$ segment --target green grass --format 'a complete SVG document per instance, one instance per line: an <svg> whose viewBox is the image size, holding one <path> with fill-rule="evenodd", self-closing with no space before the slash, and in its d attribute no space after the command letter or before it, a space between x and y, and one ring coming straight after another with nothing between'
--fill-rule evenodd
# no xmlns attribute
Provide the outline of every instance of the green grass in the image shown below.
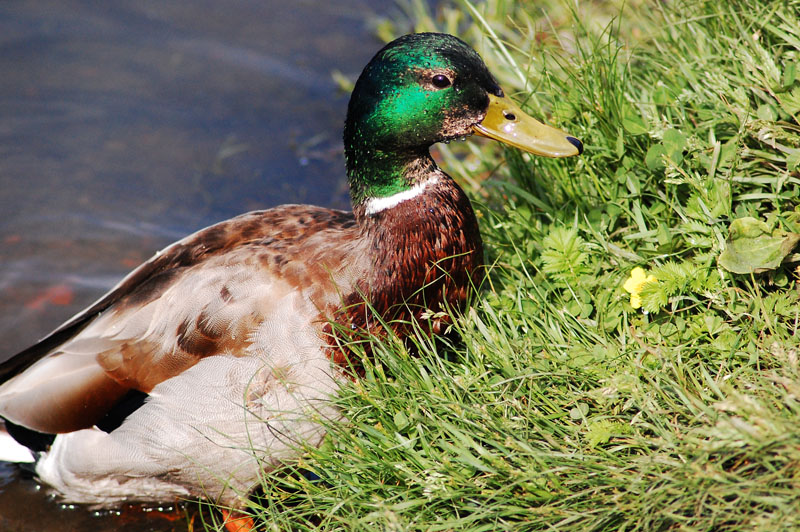
<svg viewBox="0 0 800 532"><path fill-rule="evenodd" d="M420 1L407 5L407 22L383 22L378 30L386 39L410 30L449 31L474 43L507 92L586 143L582 158L548 161L480 142L439 148L443 166L470 189L479 213L491 269L486 284L446 337L434 340L419 332L405 344L390 340L375 346L375 360L366 362L366 378L343 389L337 400L349 422L332 425L324 446L307 451L298 467L321 477L312 482L290 468L266 476L262 505L252 508L270 530L575 530L800 530L800 376L797 331L800 307L795 263L763 265L766 252L800 231L800 2L759 0L603 3L519 2L489 0L476 6L458 1L430 15ZM719 264L732 221L748 217L764 222L763 234L744 241L744 261L761 264L760 274L735 274ZM642 308L634 309L622 285L637 265L656 278L641 289ZM777 259L797 260L791 249L783 249Z"/></svg>

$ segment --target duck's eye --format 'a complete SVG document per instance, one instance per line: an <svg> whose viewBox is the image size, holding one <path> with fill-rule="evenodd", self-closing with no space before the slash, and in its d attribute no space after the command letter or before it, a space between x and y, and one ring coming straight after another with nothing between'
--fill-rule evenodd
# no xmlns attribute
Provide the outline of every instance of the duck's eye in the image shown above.
<svg viewBox="0 0 800 532"><path fill-rule="evenodd" d="M430 80L433 86L439 89L443 89L449 87L451 84L451 80L445 75L441 74L437 74Z"/></svg>

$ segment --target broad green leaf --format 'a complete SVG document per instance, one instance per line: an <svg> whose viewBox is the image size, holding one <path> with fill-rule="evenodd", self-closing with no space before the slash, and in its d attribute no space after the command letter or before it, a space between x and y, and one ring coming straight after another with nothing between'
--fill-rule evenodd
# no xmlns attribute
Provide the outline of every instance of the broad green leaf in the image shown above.
<svg viewBox="0 0 800 532"><path fill-rule="evenodd" d="M637 135L647 133L648 129L644 121L636 110L631 105L624 104L622 110L622 125L624 130L631 135Z"/></svg>
<svg viewBox="0 0 800 532"><path fill-rule="evenodd" d="M654 90L652 94L653 102L658 105L667 105L671 103L674 98L670 95L669 91L665 85L662 84L657 86Z"/></svg>
<svg viewBox="0 0 800 532"><path fill-rule="evenodd" d="M781 106L786 113L793 115L800 112L800 87L797 87L786 93L781 93L780 98Z"/></svg>
<svg viewBox="0 0 800 532"><path fill-rule="evenodd" d="M782 86L787 88L792 86L794 82L797 77L797 64L793 62L788 62L785 66L783 73L782 80Z"/></svg>
<svg viewBox="0 0 800 532"><path fill-rule="evenodd" d="M665 223L659 223L657 230L657 240L659 244L663 246L669 244L672 238L669 228Z"/></svg>
<svg viewBox="0 0 800 532"><path fill-rule="evenodd" d="M770 231L766 223L751 217L745 217L734 220L731 224L725 250L719 255L719 264L727 270L737 274L759 273L777 268L800 240L800 234L780 231Z"/></svg>
<svg viewBox="0 0 800 532"><path fill-rule="evenodd" d="M757 109L756 114L759 119L767 121L775 121L777 118L777 114L771 105L767 104L761 104Z"/></svg>
<svg viewBox="0 0 800 532"><path fill-rule="evenodd" d="M664 163L661 157L666 154L666 150L665 150L663 145L659 144L653 144L648 150L645 157L645 164L649 169L654 170L664 167Z"/></svg>
<svg viewBox="0 0 800 532"><path fill-rule="evenodd" d="M663 145L670 154L679 153L686 147L686 136L677 129L669 129L664 132Z"/></svg>
<svg viewBox="0 0 800 532"><path fill-rule="evenodd" d="M687 137L683 133L676 129L670 129L664 132L663 144L667 154L674 164L679 165L683 159L683 152L687 143Z"/></svg>
<svg viewBox="0 0 800 532"><path fill-rule="evenodd" d="M409 422L408 418L403 411L397 411L394 415L393 419L397 430L403 430L408 426Z"/></svg>
<svg viewBox="0 0 800 532"><path fill-rule="evenodd" d="M795 149L790 151L787 157L786 161L787 167L789 171L793 171L800 166L800 149Z"/></svg>

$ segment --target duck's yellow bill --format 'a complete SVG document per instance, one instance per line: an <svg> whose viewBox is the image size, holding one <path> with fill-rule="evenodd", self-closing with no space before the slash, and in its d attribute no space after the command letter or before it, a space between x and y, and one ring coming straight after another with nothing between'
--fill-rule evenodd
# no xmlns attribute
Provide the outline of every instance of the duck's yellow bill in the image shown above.
<svg viewBox="0 0 800 532"><path fill-rule="evenodd" d="M504 143L534 154L549 157L567 157L581 154L583 150L583 145L578 139L570 136L562 130L546 125L526 114L513 102L508 97L499 97L489 94L490 101L485 118L478 124L472 127L475 133Z"/></svg>

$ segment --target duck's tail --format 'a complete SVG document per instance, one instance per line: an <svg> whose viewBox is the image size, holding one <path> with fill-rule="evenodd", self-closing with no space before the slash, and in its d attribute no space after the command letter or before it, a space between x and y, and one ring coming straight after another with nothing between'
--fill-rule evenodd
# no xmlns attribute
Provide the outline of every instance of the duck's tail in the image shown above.
<svg viewBox="0 0 800 532"><path fill-rule="evenodd" d="M31 463L35 461L35 457L32 451L25 446L19 443L10 435L6 429L5 424L0 421L0 461L4 462L23 463Z"/></svg>

